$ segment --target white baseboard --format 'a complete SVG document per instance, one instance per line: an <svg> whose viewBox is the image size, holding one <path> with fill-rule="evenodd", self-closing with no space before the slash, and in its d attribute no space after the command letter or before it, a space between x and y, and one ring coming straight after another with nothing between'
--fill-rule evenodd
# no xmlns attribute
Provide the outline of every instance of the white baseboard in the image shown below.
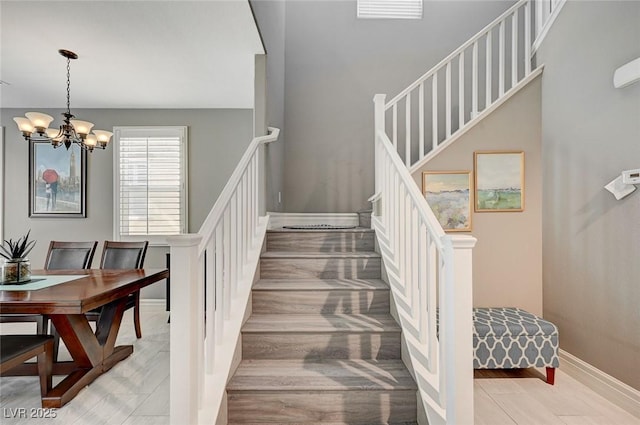
<svg viewBox="0 0 640 425"><path fill-rule="evenodd" d="M142 306L149 307L161 307L164 309L166 305L166 300L164 299L142 299L141 297L140 301L140 305Z"/></svg>
<svg viewBox="0 0 640 425"><path fill-rule="evenodd" d="M270 217L269 225L269 229L280 228L286 225L299 225L320 224L324 224L344 226L358 226L358 213L291 213L267 212Z"/></svg>
<svg viewBox="0 0 640 425"><path fill-rule="evenodd" d="M632 387L607 374L560 348L559 352L561 360L561 370L587 386L591 389L605 398L636 417L640 418L640 392Z"/></svg>

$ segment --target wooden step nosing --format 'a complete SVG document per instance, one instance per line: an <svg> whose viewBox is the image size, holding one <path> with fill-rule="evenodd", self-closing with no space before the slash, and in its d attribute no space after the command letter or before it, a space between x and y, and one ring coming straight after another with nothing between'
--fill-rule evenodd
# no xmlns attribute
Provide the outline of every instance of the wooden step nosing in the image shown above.
<svg viewBox="0 0 640 425"><path fill-rule="evenodd" d="M308 329L278 330L268 330L242 329L241 334L260 335L271 335L280 334L284 336L299 335L313 335L336 334L369 334L373 335L382 334L397 334L401 333L401 329L398 325L397 329L391 327L380 329L363 329L365 328L357 329Z"/></svg>
<svg viewBox="0 0 640 425"><path fill-rule="evenodd" d="M279 228L269 229L265 232L268 234L295 233L307 234L312 233L316 234L321 233L358 233L371 234L375 233L375 229L360 227L348 229L293 229Z"/></svg>
<svg viewBox="0 0 640 425"><path fill-rule="evenodd" d="M261 255L261 259L277 260L296 259L312 260L319 259L380 259L381 255L372 251L355 251L351 252L331 251L300 251L296 252L288 251L266 251Z"/></svg>
<svg viewBox="0 0 640 425"><path fill-rule="evenodd" d="M227 393L242 393L246 395L251 393L264 394L270 393L273 394L283 394L290 393L295 394L301 391L324 393L332 392L361 391L365 392L384 391L417 391L417 385L403 384L399 384L396 386L378 386L374 385L368 386L364 385L360 386L342 386L338 385L332 386L325 386L295 385L278 387L266 385L261 386L257 385L250 388L235 388L231 383L227 385Z"/></svg>
<svg viewBox="0 0 640 425"><path fill-rule="evenodd" d="M379 292L384 291L388 292L391 290L387 287L365 287L343 288L320 287L314 288L308 287L298 288L268 287L260 286L252 288L253 292L310 292L326 293L329 292L350 293L357 292L355 293L368 292Z"/></svg>

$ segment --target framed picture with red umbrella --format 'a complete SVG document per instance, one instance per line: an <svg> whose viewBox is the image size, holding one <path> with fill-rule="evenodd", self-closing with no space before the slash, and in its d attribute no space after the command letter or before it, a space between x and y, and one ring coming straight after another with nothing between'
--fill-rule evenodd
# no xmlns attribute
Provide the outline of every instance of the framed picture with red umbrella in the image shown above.
<svg viewBox="0 0 640 425"><path fill-rule="evenodd" d="M56 148L49 142L34 141L30 143L29 196L29 217L57 217L82 218L86 217L86 172L87 152L74 143L68 150L64 145Z"/></svg>

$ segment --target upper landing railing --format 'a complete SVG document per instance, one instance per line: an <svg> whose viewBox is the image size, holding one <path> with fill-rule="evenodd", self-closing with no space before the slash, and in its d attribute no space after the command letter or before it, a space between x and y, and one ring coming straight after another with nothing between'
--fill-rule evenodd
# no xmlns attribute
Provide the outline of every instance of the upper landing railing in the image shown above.
<svg viewBox="0 0 640 425"><path fill-rule="evenodd" d="M478 120L483 111L489 111L513 89L532 75L532 56L565 1L548 1L521 0L505 12L385 104L386 117L389 124L385 131L406 166L413 171L469 126Z"/></svg>

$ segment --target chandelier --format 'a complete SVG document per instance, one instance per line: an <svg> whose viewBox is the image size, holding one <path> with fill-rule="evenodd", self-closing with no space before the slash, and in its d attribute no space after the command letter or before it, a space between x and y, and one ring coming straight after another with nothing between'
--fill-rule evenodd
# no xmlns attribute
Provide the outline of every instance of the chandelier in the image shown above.
<svg viewBox="0 0 640 425"><path fill-rule="evenodd" d="M78 55L71 51L62 49L58 51L63 57L67 58L67 110L62 114L64 118L63 123L59 128L49 128L49 124L55 119L49 115L38 112L27 112L24 117L17 117L13 118L26 141L50 141L54 148L64 145L68 150L74 142L91 153L95 148L105 149L113 134L112 132L101 130L95 130L90 134L94 124L87 121L78 120L70 113L70 63L71 59L77 59Z"/></svg>

